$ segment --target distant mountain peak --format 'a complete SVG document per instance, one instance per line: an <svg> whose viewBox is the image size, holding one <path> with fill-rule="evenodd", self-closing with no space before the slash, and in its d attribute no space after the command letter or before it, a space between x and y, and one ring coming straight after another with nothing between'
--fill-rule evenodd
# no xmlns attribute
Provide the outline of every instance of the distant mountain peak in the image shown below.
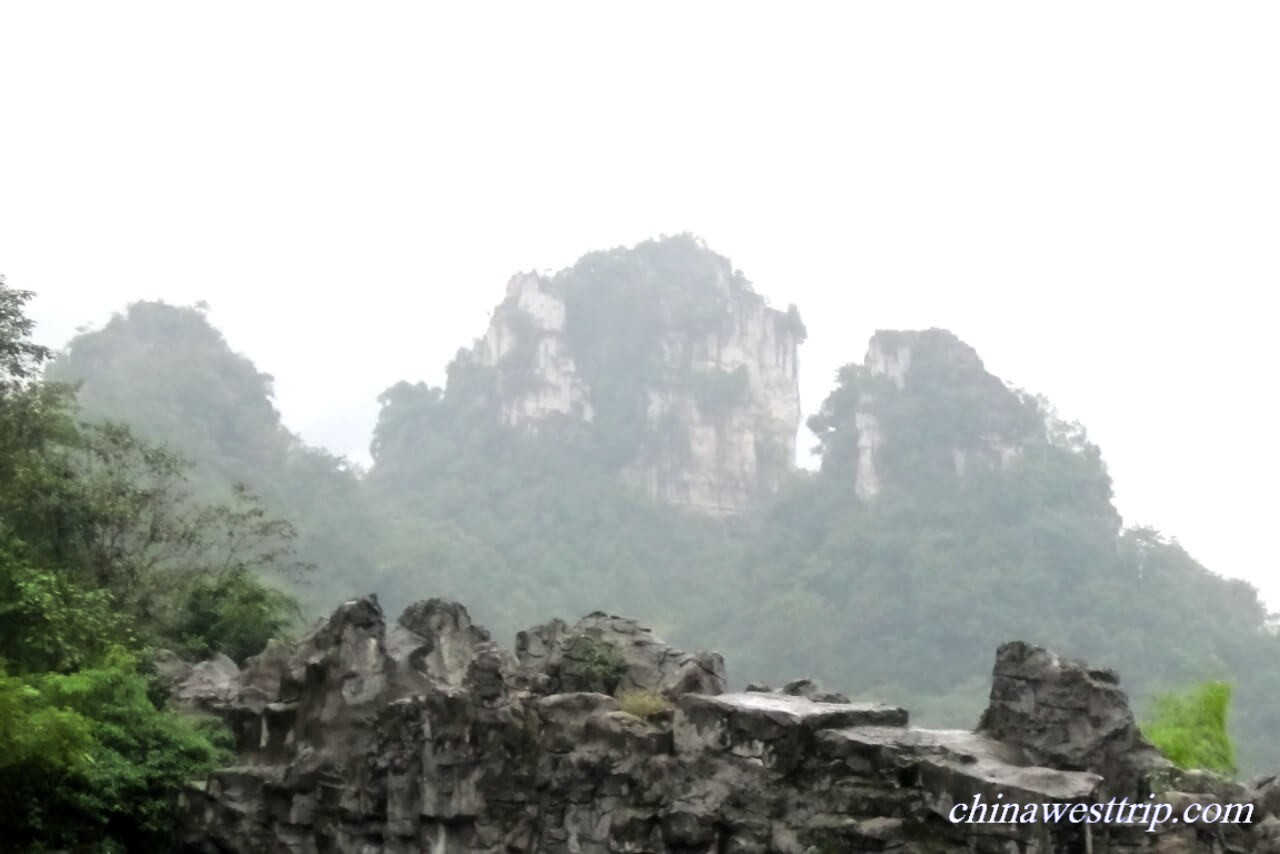
<svg viewBox="0 0 1280 854"><path fill-rule="evenodd" d="M794 464L796 435L799 424L798 349L805 333L796 310L773 310L728 261L688 234L587 255L573 266L550 277L528 272L513 276L484 336L460 358L492 374L490 388L503 423L536 428L558 417L589 424L614 445L622 475L655 499L713 516L735 515L774 491Z"/></svg>
<svg viewBox="0 0 1280 854"><path fill-rule="evenodd" d="M863 502L877 499L896 470L938 485L965 476L979 466L1004 472L1014 466L1027 444L1044 438L1044 415L1029 397L1013 389L987 371L976 350L948 330L935 328L920 330L879 330L872 336L863 364L850 364L841 370L837 387L808 425L819 438L824 469L851 469L857 495Z"/></svg>

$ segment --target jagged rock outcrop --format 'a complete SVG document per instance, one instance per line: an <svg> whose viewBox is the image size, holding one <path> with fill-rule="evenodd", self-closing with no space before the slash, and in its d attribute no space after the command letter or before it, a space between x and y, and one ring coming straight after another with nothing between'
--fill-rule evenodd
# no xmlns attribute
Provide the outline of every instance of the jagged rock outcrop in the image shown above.
<svg viewBox="0 0 1280 854"><path fill-rule="evenodd" d="M206 674L190 671L174 695L232 719L239 733L240 762L191 787L185 802L184 846L188 852L581 852L778 852L785 854L837 851L1280 851L1277 785L1269 779L1252 791L1206 774L1177 773L1144 742L1113 675L1023 644L1006 644L997 653L991 704L976 732L910 728L906 711L885 704L844 702L805 679L790 683L786 692L723 693L723 667L717 656L676 652L630 620L594 613L572 628L560 620L522 633L516 656L499 649L458 604L435 599L410 607L389 633L374 598L346 602L292 649L273 644L226 685L205 692ZM1156 792L1167 803L1246 801L1253 809L1251 824L1131 825L955 822L977 795L987 803L1099 804L1117 796L1144 803ZM573 684L607 670L619 685L664 692L671 706L642 707Z"/></svg>
<svg viewBox="0 0 1280 854"><path fill-rule="evenodd" d="M609 665L601 660L601 649L616 657L617 677L614 684L606 686L609 691L639 690L657 692L670 699L689 693L718 694L725 692L726 682L723 658L715 652L687 653L670 647L653 635L651 630L631 619L594 612L571 627L558 620L517 633L516 652L522 673L532 679L543 677L548 692L590 691L600 669Z"/></svg>
<svg viewBox="0 0 1280 854"><path fill-rule="evenodd" d="M1142 736L1114 671L1088 668L1076 662L1065 661L1049 651L1021 642L1006 643L998 650L990 703L978 725L978 731L1021 749L1032 762L1060 768L1096 770L1106 779L1108 787L1118 793L1137 789L1143 779L1171 772L1172 766Z"/></svg>
<svg viewBox="0 0 1280 854"><path fill-rule="evenodd" d="M738 514L775 489L794 464L796 435L799 425L798 348L805 335L797 312L772 309L728 263L691 237L679 236L585 258L577 266L552 277L526 272L510 279L504 301L494 310L488 330L466 357L472 364L495 371L498 414L505 423L535 428L560 417L583 422L609 420L608 429L635 438L621 465L621 476L653 498L698 512L718 516Z"/></svg>

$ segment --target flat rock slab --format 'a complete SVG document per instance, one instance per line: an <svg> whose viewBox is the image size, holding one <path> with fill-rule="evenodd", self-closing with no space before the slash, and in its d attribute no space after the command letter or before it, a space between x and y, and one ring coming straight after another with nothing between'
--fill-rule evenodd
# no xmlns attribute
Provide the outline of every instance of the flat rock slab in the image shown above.
<svg viewBox="0 0 1280 854"><path fill-rule="evenodd" d="M722 694L716 696L690 695L681 702L681 709L687 712L698 709L725 714L737 714L743 717L770 721L782 727L799 726L812 730L859 726L906 727L909 715L905 709L878 703L832 703L815 701L806 697L776 693L763 693L751 692Z"/></svg>
<svg viewBox="0 0 1280 854"><path fill-rule="evenodd" d="M695 756L704 753L726 753L760 762L768 767L786 770L797 764L812 741L814 733L824 730L861 726L905 727L908 715L904 709L881 704L833 703L816 702L805 697L751 692L716 695L686 695L680 699L673 723L673 737L676 751L682 755Z"/></svg>
<svg viewBox="0 0 1280 854"><path fill-rule="evenodd" d="M933 808L945 814L954 803L969 802L978 794L985 803L1085 802L1095 797L1103 778L1099 775L1087 772L1057 770L1031 764L1019 748L978 733L959 730L933 730L866 726L827 730L816 735L814 752L821 758L842 761L853 773L884 779L902 778L904 771L914 771Z"/></svg>

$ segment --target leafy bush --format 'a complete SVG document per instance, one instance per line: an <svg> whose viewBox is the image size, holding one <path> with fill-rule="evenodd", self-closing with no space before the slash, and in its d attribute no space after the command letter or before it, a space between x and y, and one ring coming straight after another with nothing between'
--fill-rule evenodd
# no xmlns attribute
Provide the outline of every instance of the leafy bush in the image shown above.
<svg viewBox="0 0 1280 854"><path fill-rule="evenodd" d="M28 851L123 852L172 850L182 786L230 759L230 735L219 722L164 710L155 685L138 664L149 645L175 642L174 617L185 619L184 638L210 648L241 652L278 627L287 601L256 579L255 572L306 568L293 558L294 527L270 516L246 490L234 490L231 503L205 504L187 483L188 465L174 453L142 440L122 424L77 424L76 397L71 387L41 380L37 370L51 353L27 341L31 326L20 310L30 294L8 289L0 277L0 794L0 849ZM164 359L144 354L136 361L168 368L187 361L167 356L177 342L190 342L189 330L176 330ZM208 383L197 381L187 391L196 400L208 397ZM264 393L269 379L255 372L256 390ZM244 438L232 432L217 438L228 443ZM256 409L270 417L270 403L264 399ZM82 354L96 364L101 351Z"/></svg>
<svg viewBox="0 0 1280 854"><path fill-rule="evenodd" d="M280 637L286 628L296 621L301 615L296 602L287 594L264 583L240 566L222 576L199 581L190 592L174 630L178 643L185 652L196 657L203 658L222 652L241 665L249 657L260 652L269 640Z"/></svg>
<svg viewBox="0 0 1280 854"><path fill-rule="evenodd" d="M564 660L562 664L562 678L569 683L569 690L580 690L613 695L627 672L628 665L616 648L610 643L584 635L576 635L565 642L564 649Z"/></svg>
<svg viewBox="0 0 1280 854"><path fill-rule="evenodd" d="M207 720L182 717L159 709L149 700L147 679L138 674L135 660L118 649L99 665L68 675L49 673L23 677L0 675L0 791L0 822L6 842L30 850L46 846L98 852L166 850L176 823L177 797L187 780L198 778L229 758L227 733Z"/></svg>
<svg viewBox="0 0 1280 854"><path fill-rule="evenodd" d="M133 638L125 617L114 608L112 598L106 590L90 590L73 583L65 573L32 568L16 558L0 542L0 661L6 661L10 672L19 674L46 671L66 673L102 656L113 642L127 642Z"/></svg>
<svg viewBox="0 0 1280 854"><path fill-rule="evenodd" d="M1227 682L1216 681L1207 683L1184 695L1168 694L1156 699L1154 719L1142 727L1143 734L1168 758L1182 769L1199 769L1232 775L1236 773L1235 750L1227 731L1227 720L1231 697L1231 687Z"/></svg>

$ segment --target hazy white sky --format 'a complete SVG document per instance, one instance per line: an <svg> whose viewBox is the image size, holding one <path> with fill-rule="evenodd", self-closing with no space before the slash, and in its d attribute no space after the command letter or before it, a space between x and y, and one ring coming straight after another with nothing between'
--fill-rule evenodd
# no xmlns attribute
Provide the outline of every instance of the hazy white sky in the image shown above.
<svg viewBox="0 0 1280 854"><path fill-rule="evenodd" d="M208 302L228 340L274 377L286 422L314 440L367 435L379 390L400 379L441 381L448 358L479 333L513 271L565 267L585 252L688 229L734 261L775 304L798 303L811 333L801 355L806 413L819 405L839 364L860 359L875 328L948 327L973 345L997 375L1050 397L1067 416L1084 421L1110 464L1125 521L1159 526L1219 573L1252 579L1280 609L1272 492L1280 481L1274 374L1278 350L1272 292L1280 278L1280 4L1154 2L624 3L26 2L0 0L0 269L13 287L36 290L40 338L54 345L139 298Z"/></svg>

